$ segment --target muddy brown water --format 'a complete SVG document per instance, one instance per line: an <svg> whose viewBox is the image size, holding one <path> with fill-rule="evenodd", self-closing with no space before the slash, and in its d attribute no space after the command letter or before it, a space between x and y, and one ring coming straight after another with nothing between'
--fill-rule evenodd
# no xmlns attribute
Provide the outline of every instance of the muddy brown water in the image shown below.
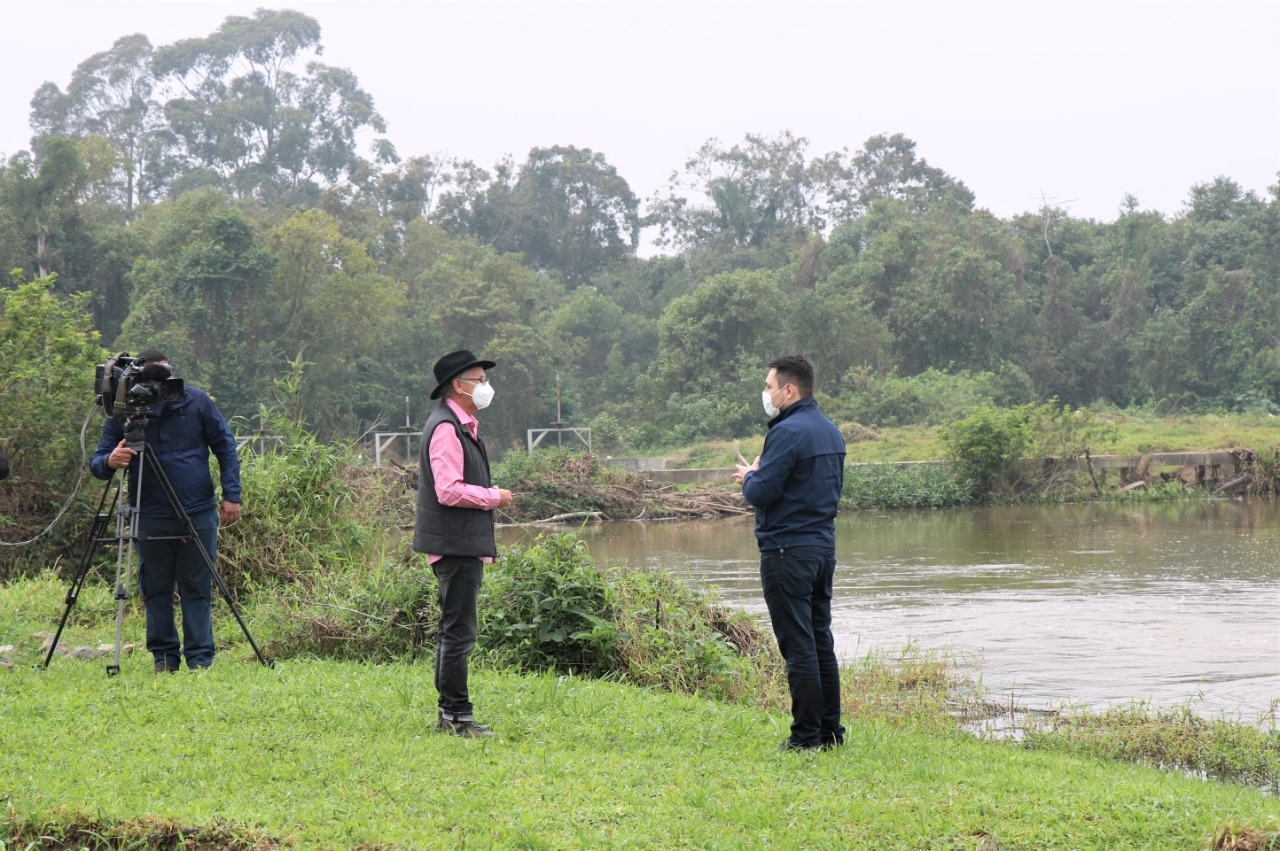
<svg viewBox="0 0 1280 851"><path fill-rule="evenodd" d="M1190 705L1198 715L1253 721L1275 714L1280 691L1280 509L1275 502L1258 500L1138 506L1109 505L844 513L837 522L838 565L832 616L838 652L849 659L877 647L895 653L907 645L946 650L974 666L984 688L993 696L1038 710L1083 703L1095 708L1138 700L1161 706ZM764 615L751 519L709 521L607 523L580 528L594 558L601 563L625 563L669 571L698 586L714 586L724 603ZM546 528L513 527L502 530L502 543L510 544Z"/></svg>

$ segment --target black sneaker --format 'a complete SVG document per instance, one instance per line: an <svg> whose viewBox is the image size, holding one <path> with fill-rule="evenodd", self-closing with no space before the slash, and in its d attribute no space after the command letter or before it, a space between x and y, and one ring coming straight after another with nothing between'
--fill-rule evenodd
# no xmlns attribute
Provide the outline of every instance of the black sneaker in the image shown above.
<svg viewBox="0 0 1280 851"><path fill-rule="evenodd" d="M172 665L163 661L154 663L154 671L156 674L169 673L177 673L179 670L179 666L175 664Z"/></svg>
<svg viewBox="0 0 1280 851"><path fill-rule="evenodd" d="M440 715L437 726L437 731L465 738L483 738L492 737L493 733L490 726L479 724L470 719L447 719Z"/></svg>

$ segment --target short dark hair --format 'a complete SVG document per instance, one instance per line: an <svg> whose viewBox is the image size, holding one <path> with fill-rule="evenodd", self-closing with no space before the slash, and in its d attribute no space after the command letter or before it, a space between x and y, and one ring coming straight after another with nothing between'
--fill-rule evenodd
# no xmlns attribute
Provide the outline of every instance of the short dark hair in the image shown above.
<svg viewBox="0 0 1280 851"><path fill-rule="evenodd" d="M144 363L154 363L160 361L167 361L170 359L161 350L154 348L148 348L139 351L136 357Z"/></svg>
<svg viewBox="0 0 1280 851"><path fill-rule="evenodd" d="M812 365L804 356L797 354L779 357L769 363L769 368L776 371L779 385L790 383L795 386L801 397L811 396L813 392L814 372Z"/></svg>

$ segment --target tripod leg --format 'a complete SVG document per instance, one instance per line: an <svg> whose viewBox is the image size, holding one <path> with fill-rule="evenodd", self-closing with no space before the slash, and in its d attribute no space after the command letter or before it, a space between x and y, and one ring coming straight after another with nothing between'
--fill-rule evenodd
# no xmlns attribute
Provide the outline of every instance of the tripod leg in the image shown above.
<svg viewBox="0 0 1280 851"><path fill-rule="evenodd" d="M108 479L86 538L85 548L66 596L64 611L43 663L39 668L47 669L55 652L72 609L77 600L92 566L94 554L98 543L105 539L104 535L112 513L115 509L119 499L119 488L112 489L112 479ZM114 494L110 506L106 502L109 494Z"/></svg>
<svg viewBox="0 0 1280 851"><path fill-rule="evenodd" d="M156 476L175 514L180 517L190 537L195 541L214 582L223 596L260 663L266 667L273 667L273 661L266 658L260 650L242 617L235 602L230 590L218 572L211 553L206 550L194 523L181 504L161 464L157 461L153 466Z"/></svg>
<svg viewBox="0 0 1280 851"><path fill-rule="evenodd" d="M117 554L117 567L114 588L114 595L117 605L114 655L113 663L108 665L106 669L108 676L119 675L123 625L126 604L129 597L129 568L133 560L134 529L130 518L127 531L124 511L117 514L117 538L121 542Z"/></svg>

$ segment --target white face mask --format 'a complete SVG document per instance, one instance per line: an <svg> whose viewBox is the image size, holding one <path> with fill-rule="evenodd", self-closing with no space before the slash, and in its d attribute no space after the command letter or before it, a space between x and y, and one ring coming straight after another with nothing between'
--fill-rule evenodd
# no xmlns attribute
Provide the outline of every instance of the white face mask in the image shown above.
<svg viewBox="0 0 1280 851"><path fill-rule="evenodd" d="M483 383L476 385L471 397L475 405L477 410L481 410L489 406L494 396L494 390L490 383Z"/></svg>
<svg viewBox="0 0 1280 851"><path fill-rule="evenodd" d="M773 402L772 395L767 389L762 392L762 401L765 412L769 418L773 418L779 415L781 411Z"/></svg>

